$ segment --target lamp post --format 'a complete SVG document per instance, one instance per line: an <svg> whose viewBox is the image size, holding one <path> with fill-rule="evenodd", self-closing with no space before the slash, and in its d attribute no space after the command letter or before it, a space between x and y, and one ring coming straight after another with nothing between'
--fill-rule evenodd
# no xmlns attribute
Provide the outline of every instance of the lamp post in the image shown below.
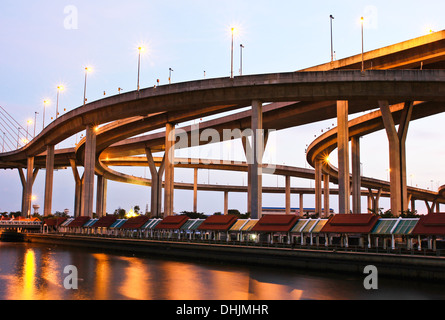
<svg viewBox="0 0 445 320"><path fill-rule="evenodd" d="M140 46L139 48L138 46L138 70L137 87L137 91L141 90L140 89L140 71L141 57L141 53L144 49L144 48Z"/></svg>
<svg viewBox="0 0 445 320"><path fill-rule="evenodd" d="M49 100L44 100L43 105L44 103L43 110L43 117L42 126L42 130L44 129L45 125L45 113L46 105L49 104Z"/></svg>
<svg viewBox="0 0 445 320"><path fill-rule="evenodd" d="M35 138L36 132L36 125L37 119L36 121L37 117L37 113L38 114L40 113L36 112L35 113L34 128L34 133L33 138Z"/></svg>
<svg viewBox="0 0 445 320"><path fill-rule="evenodd" d="M29 124L33 123L32 122L32 120L27 120L26 136L27 141L29 138L29 129L28 131L29 127Z"/></svg>
<svg viewBox="0 0 445 320"><path fill-rule="evenodd" d="M240 76L242 76L243 72L242 66L243 62L243 53L244 45L242 44L240 44Z"/></svg>
<svg viewBox="0 0 445 320"><path fill-rule="evenodd" d="M171 68L169 68L169 84L171 84L171 75L172 71L175 71Z"/></svg>
<svg viewBox="0 0 445 320"><path fill-rule="evenodd" d="M19 148L20 134L20 127L18 127L18 131L17 142L17 150Z"/></svg>
<svg viewBox="0 0 445 320"><path fill-rule="evenodd" d="M59 100L59 95L60 91L62 91L64 89L62 85L59 85L57 88L57 94L56 109L56 114L55 118L57 119L59 114L58 110Z"/></svg>
<svg viewBox="0 0 445 320"><path fill-rule="evenodd" d="M361 17L361 30L362 46L362 64L361 71L364 72L364 17Z"/></svg>
<svg viewBox="0 0 445 320"><path fill-rule="evenodd" d="M233 61L234 51L233 53L234 49L234 35L235 29L233 26L231 29L231 76L229 77L233 78Z"/></svg>
<svg viewBox="0 0 445 320"><path fill-rule="evenodd" d="M333 27L332 27L334 18L333 15L330 15L330 23L331 39L331 62L335 61L334 60L333 42Z"/></svg>
<svg viewBox="0 0 445 320"><path fill-rule="evenodd" d="M89 73L92 69L89 67L85 67L85 74L84 91L84 98L83 105L85 105L87 100L86 97L86 89L87 81L87 77L88 71Z"/></svg>

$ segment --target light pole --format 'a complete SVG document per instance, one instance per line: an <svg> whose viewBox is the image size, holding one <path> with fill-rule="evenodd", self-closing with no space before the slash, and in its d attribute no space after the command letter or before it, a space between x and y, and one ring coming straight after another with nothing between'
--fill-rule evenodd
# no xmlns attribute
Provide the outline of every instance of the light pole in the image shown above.
<svg viewBox="0 0 445 320"><path fill-rule="evenodd" d="M49 100L44 100L43 113L42 129L43 130L45 126L45 113L46 105L49 104Z"/></svg>
<svg viewBox="0 0 445 320"><path fill-rule="evenodd" d="M29 133L28 128L29 130L29 124L33 123L32 122L32 120L27 120L26 136L26 139L29 139Z"/></svg>
<svg viewBox="0 0 445 320"><path fill-rule="evenodd" d="M20 134L20 127L18 127L18 131L17 142L17 150L19 148Z"/></svg>
<svg viewBox="0 0 445 320"><path fill-rule="evenodd" d="M362 46L362 64L361 71L364 72L364 17L361 17L361 30Z"/></svg>
<svg viewBox="0 0 445 320"><path fill-rule="evenodd" d="M56 110L56 116L55 118L57 119L59 114L58 110L59 100L59 95L60 91L62 91L64 89L62 85L59 85L57 88L57 95Z"/></svg>
<svg viewBox="0 0 445 320"><path fill-rule="evenodd" d="M137 87L137 91L141 90L140 89L140 72L141 56L141 52L145 49L142 47L138 47L138 70Z"/></svg>
<svg viewBox="0 0 445 320"><path fill-rule="evenodd" d="M88 71L89 73L92 69L89 67L85 67L85 74L84 91L84 98L83 105L85 105L87 100L86 97L86 89L87 81L87 77Z"/></svg>
<svg viewBox="0 0 445 320"><path fill-rule="evenodd" d="M332 27L334 18L333 15L330 15L330 23L331 39L331 62L335 61L334 60L333 42L333 27Z"/></svg>
<svg viewBox="0 0 445 320"><path fill-rule="evenodd" d="M242 76L243 72L242 66L243 62L243 53L244 45L240 44L240 76Z"/></svg>
<svg viewBox="0 0 445 320"><path fill-rule="evenodd" d="M171 84L171 75L172 71L175 71L171 68L169 68L169 84Z"/></svg>
<svg viewBox="0 0 445 320"><path fill-rule="evenodd" d="M37 117L37 113L38 114L40 113L36 112L35 113L34 128L34 133L33 138L35 138L36 132L36 125L37 119L36 121Z"/></svg>
<svg viewBox="0 0 445 320"><path fill-rule="evenodd" d="M234 49L234 35L235 29L233 26L231 29L231 78L233 78L233 61L234 51L233 53Z"/></svg>

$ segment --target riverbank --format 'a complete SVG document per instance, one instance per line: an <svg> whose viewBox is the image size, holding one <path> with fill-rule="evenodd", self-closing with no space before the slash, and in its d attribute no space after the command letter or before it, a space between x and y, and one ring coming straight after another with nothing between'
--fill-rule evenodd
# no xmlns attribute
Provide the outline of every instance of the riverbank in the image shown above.
<svg viewBox="0 0 445 320"><path fill-rule="evenodd" d="M294 268L306 270L332 272L361 275L366 266L371 265L376 266L380 276L396 278L432 281L445 281L445 259L441 257L417 256L398 254L351 252L337 251L282 248L270 247L258 247L224 244L180 242L133 239L93 237L74 235L52 234L27 234L26 241L46 244L94 248L135 254L139 253L196 260L253 265L281 268Z"/></svg>

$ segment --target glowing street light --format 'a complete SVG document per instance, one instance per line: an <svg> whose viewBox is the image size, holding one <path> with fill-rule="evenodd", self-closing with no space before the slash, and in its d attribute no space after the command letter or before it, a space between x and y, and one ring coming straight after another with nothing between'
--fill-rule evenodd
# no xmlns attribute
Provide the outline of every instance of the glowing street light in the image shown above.
<svg viewBox="0 0 445 320"><path fill-rule="evenodd" d="M92 70L93 69L89 67L85 67L85 76L84 91L84 99L83 104L85 105L87 100L86 97L86 92L87 76L88 72L91 72Z"/></svg>
<svg viewBox="0 0 445 320"><path fill-rule="evenodd" d="M142 46L138 47L138 70L137 87L137 91L141 90L140 89L140 72L141 56L141 52L143 52L145 50L144 47L140 47Z"/></svg>
<svg viewBox="0 0 445 320"><path fill-rule="evenodd" d="M43 130L45 126L45 113L46 105L47 105L51 102L48 100L44 100L43 103L44 103L43 114L42 129Z"/></svg>
<svg viewBox="0 0 445 320"><path fill-rule="evenodd" d="M244 45L242 44L240 44L240 76L242 76L243 72L242 67L243 61L243 57L242 52L243 54Z"/></svg>
<svg viewBox="0 0 445 320"><path fill-rule="evenodd" d="M231 78L233 78L233 68L234 48L234 35L237 30L235 29L237 28L232 27L231 30Z"/></svg>
<svg viewBox="0 0 445 320"><path fill-rule="evenodd" d="M55 118L57 119L59 114L58 110L59 100L59 95L60 91L63 91L64 89L63 85L59 85L58 87L57 85L57 95L56 110L56 114Z"/></svg>
<svg viewBox="0 0 445 320"><path fill-rule="evenodd" d="M26 135L26 139L28 139L29 134L29 130L27 129L29 129L29 125L32 124L32 120L30 119L28 120L27 121Z"/></svg>

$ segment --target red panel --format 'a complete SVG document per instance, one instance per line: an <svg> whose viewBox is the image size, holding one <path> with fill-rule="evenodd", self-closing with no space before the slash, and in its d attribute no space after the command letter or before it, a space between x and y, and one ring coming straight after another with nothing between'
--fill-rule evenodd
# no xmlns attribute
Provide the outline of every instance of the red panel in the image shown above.
<svg viewBox="0 0 445 320"><path fill-rule="evenodd" d="M289 232L295 225L298 221L300 217L295 215L264 215L252 229L251 231L256 232Z"/></svg>
<svg viewBox="0 0 445 320"><path fill-rule="evenodd" d="M430 214L421 217L419 221L413 230L412 235L445 235L445 213L433 213L435 214Z"/></svg>
<svg viewBox="0 0 445 320"><path fill-rule="evenodd" d="M142 227L149 219L149 217L144 215L139 215L141 216L131 218L126 221L122 226L121 228L124 229L137 229Z"/></svg>
<svg viewBox="0 0 445 320"><path fill-rule="evenodd" d="M101 227L105 228L109 227L117 220L117 216L115 215L108 215L99 219L93 226L94 227Z"/></svg>
<svg viewBox="0 0 445 320"><path fill-rule="evenodd" d="M70 223L69 223L67 227L81 227L89 221L91 220L91 218L86 216L80 216L76 218Z"/></svg>
<svg viewBox="0 0 445 320"><path fill-rule="evenodd" d="M198 228L198 230L219 231L226 231L237 221L237 217L233 215L212 215L214 216L209 216Z"/></svg>
<svg viewBox="0 0 445 320"><path fill-rule="evenodd" d="M181 216L169 216L165 217L162 221L155 226L155 229L159 230L162 229L170 229L168 230L175 229L180 229L183 224L190 218L184 215L179 215Z"/></svg>
<svg viewBox="0 0 445 320"><path fill-rule="evenodd" d="M65 217L60 217L58 218L45 218L44 220L44 224L46 224L48 226L58 226L60 225L68 219Z"/></svg>
<svg viewBox="0 0 445 320"><path fill-rule="evenodd" d="M331 217L326 224L320 231L322 233L370 233L378 221L380 217L372 214L338 214Z"/></svg>

